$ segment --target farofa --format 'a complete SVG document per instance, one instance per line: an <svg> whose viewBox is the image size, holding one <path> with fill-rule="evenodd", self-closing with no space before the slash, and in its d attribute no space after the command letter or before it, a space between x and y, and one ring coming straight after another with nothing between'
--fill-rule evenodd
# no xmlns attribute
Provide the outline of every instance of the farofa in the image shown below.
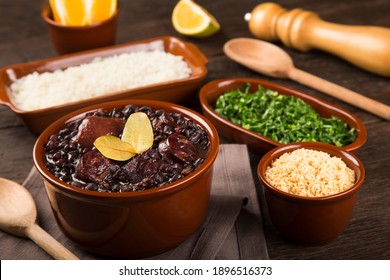
<svg viewBox="0 0 390 280"><path fill-rule="evenodd" d="M341 158L332 156L325 152L301 148L289 153L284 154L274 161L267 168L265 175L267 181L276 188L289 193L301 196L310 197L320 197L335 194L346 190L353 186L355 182L355 172L344 163Z"/></svg>

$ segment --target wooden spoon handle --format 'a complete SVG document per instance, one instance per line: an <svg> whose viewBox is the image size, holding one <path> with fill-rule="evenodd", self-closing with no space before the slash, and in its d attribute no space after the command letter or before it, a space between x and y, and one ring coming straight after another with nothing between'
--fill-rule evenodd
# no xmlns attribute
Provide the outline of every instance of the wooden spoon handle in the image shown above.
<svg viewBox="0 0 390 280"><path fill-rule="evenodd" d="M298 82L305 85L315 89L353 105L357 107L367 111L388 121L390 120L390 106L386 105L375 100L371 99L353 91L323 79L301 70L296 68L292 68L288 73L289 78Z"/></svg>
<svg viewBox="0 0 390 280"><path fill-rule="evenodd" d="M39 225L35 224L28 228L27 232L27 236L43 249L55 259L60 260L78 260L79 258L72 253L45 231L39 226Z"/></svg>

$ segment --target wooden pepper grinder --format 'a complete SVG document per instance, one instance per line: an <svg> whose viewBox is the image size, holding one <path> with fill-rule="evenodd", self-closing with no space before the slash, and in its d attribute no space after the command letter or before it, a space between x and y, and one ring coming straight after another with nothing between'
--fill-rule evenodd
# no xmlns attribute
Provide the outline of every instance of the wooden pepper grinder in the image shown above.
<svg viewBox="0 0 390 280"><path fill-rule="evenodd" d="M324 21L316 14L312 12L299 9L294 9L289 12L277 4L268 2L256 6L253 11L245 16L246 19L249 23L249 29L254 36L264 40L271 41L280 40L285 45L303 51L308 51L313 48L322 50L331 53L344 59L357 66L377 74L390 77L390 28L370 26L351 26L336 24Z"/></svg>

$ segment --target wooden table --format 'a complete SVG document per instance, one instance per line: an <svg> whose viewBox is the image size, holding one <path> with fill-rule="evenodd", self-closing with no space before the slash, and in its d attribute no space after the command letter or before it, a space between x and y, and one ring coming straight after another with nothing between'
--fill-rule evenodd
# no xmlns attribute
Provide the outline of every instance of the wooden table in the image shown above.
<svg viewBox="0 0 390 280"><path fill-rule="evenodd" d="M250 77L273 81L324 99L357 115L365 123L368 133L368 141L357 154L366 167L366 180L361 190L354 215L349 226L338 239L327 245L315 247L305 247L292 244L282 239L270 222L262 201L265 229L270 259L390 259L390 124L368 113L316 91L288 80L270 78L251 71L228 59L222 52L222 46L229 39L237 37L252 37L243 18L245 13L252 10L260 1L248 0L244 1L224 0L211 1L201 0L197 1L214 14L222 26L222 30L214 36L203 39L193 39L182 36L173 29L171 22L171 13L177 1L165 1L150 0L146 1L120 1L121 7L117 37L117 44L164 35L172 35L195 44L205 53L209 61L207 65L209 72L205 82L220 78L235 77ZM16 0L12 1L0 0L0 67L55 56L48 33L47 28L40 17L40 11L43 1ZM304 53L288 49L282 46L292 57L297 67L386 104L390 104L390 80L364 71L332 55L316 50ZM36 137L27 129L16 115L5 106L0 106L0 176L22 183L33 165L32 150ZM390 27L390 2L386 0L370 0L342 1L336 0L318 1L298 0L292 1L282 0L277 2L286 8L300 8L314 11L324 19L333 22L355 25L374 25ZM252 167L255 168L260 157L256 152L250 151ZM186 105L199 109L197 102L193 102ZM259 180L255 177L256 185L261 188ZM229 142L223 138L224 143Z"/></svg>

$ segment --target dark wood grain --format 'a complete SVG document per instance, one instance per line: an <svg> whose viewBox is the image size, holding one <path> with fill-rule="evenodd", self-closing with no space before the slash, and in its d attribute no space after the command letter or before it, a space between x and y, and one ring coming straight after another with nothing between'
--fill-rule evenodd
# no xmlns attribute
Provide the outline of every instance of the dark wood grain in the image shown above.
<svg viewBox="0 0 390 280"><path fill-rule="evenodd" d="M244 14L252 10L261 1L249 0L243 1L233 0L197 1L217 17L222 26L222 30L214 36L203 39L188 38L176 33L171 24L171 13L177 1L159 1L155 0L133 1L120 1L120 10L117 43L123 43L163 35L172 35L195 44L205 53L209 61L207 65L209 72L205 82L215 79L230 77L250 77L273 81L305 92L329 101L357 115L365 123L368 133L368 140L364 147L357 153L365 166L367 175L350 225L338 239L327 245L315 247L305 247L292 244L281 238L270 222L262 198L261 183L256 178L256 184L264 213L265 229L270 259L390 259L390 124L372 115L343 102L291 81L266 77L249 70L228 59L222 52L222 46L229 39L237 37L252 37L243 18ZM40 17L40 10L44 1L15 0L11 1L0 0L0 67L18 63L56 56L50 40L47 29ZM390 105L390 80L359 69L332 55L316 50L305 53L286 48L277 43L291 55L297 67L328 80L382 102ZM343 1L335 0L319 1L297 0L282 0L277 2L286 8L300 8L314 11L326 20L338 23L356 25L376 25L390 28L390 0L355 0ZM28 131L14 113L4 106L0 106L0 176L22 183L33 164L32 151L36 136ZM254 171L260 156L251 151L251 163ZM199 105L196 100L184 105L199 109Z"/></svg>

